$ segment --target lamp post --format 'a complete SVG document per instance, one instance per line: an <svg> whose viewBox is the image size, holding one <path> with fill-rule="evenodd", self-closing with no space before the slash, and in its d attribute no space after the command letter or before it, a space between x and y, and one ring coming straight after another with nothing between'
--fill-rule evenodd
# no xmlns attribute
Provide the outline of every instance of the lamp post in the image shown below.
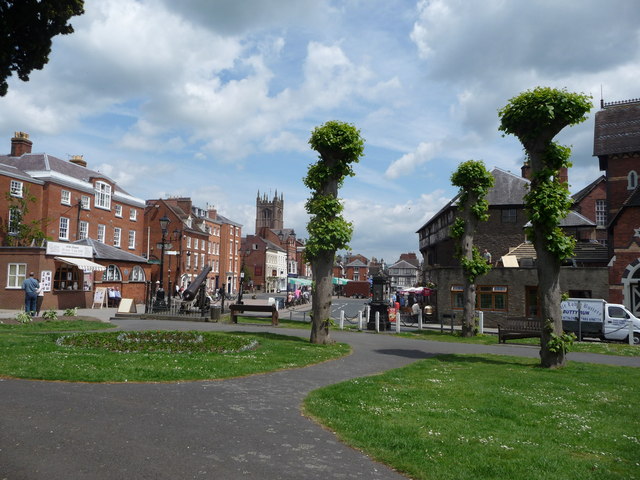
<svg viewBox="0 0 640 480"><path fill-rule="evenodd" d="M160 288L164 289L163 277L164 263L164 257L165 247L167 228L170 222L170 220L165 214L159 221L162 233L161 246L160 271L160 278L159 276Z"/></svg>

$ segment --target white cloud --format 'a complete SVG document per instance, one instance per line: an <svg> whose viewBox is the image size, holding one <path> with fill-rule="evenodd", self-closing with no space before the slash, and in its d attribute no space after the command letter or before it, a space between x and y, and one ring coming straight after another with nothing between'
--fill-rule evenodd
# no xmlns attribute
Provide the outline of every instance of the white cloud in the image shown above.
<svg viewBox="0 0 640 480"><path fill-rule="evenodd" d="M385 177L392 179L412 174L417 167L426 163L433 159L440 149L439 144L436 144L421 142L413 152L409 152L393 162L387 169L385 173Z"/></svg>

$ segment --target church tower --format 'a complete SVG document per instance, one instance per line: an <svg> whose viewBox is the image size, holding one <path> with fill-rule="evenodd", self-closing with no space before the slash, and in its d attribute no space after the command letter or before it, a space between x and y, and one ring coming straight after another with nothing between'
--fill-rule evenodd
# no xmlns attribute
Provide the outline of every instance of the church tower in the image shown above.
<svg viewBox="0 0 640 480"><path fill-rule="evenodd" d="M272 200L269 200L266 193L261 196L258 191L256 205L256 223L255 234L259 236L263 228L278 230L283 230L283 218L284 202L282 193L278 198L277 189Z"/></svg>

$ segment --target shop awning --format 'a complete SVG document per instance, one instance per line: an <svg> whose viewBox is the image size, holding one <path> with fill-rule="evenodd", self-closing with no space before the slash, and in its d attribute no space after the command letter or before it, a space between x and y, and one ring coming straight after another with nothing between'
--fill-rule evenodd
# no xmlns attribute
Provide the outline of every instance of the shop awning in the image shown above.
<svg viewBox="0 0 640 480"><path fill-rule="evenodd" d="M63 262L67 264L76 266L80 269L84 271L102 271L106 270L106 267L86 259L81 258L63 257L54 257L54 259Z"/></svg>

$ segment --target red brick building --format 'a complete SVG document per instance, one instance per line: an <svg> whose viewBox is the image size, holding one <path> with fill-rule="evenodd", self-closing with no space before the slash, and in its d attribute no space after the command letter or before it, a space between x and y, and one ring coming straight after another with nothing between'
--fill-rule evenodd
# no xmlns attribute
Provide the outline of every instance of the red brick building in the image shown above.
<svg viewBox="0 0 640 480"><path fill-rule="evenodd" d="M574 203L572 210L576 211L596 224L595 234L595 238L585 238L585 231L579 239L581 241L594 240L603 245L607 246L608 235L607 231L608 219L607 196L607 184L606 177L603 175L587 186L572 196Z"/></svg>
<svg viewBox="0 0 640 480"><path fill-rule="evenodd" d="M45 308L87 307L92 304L95 288L102 287L103 282L119 289L122 297L142 301L147 272L146 259L142 257L144 241L143 217L144 201L129 194L106 175L88 168L83 156L73 156L68 162L44 153L32 153L32 143L27 133L17 132L11 141L11 152L7 155L0 155L0 185L8 195L0 197L0 286L4 290L0 303L3 308L21 308L23 295L21 289L22 280L32 271L49 286L44 301ZM102 249L103 257L97 254L98 244L111 247L123 255ZM82 244L82 240L95 239L96 245Z"/></svg>
<svg viewBox="0 0 640 480"><path fill-rule="evenodd" d="M160 281L160 265L163 265L162 281L164 290L175 291L176 286L185 288L202 270L205 265L212 266L206 282L207 288L211 291L224 285L227 293L236 293L239 287L240 277L240 249L242 226L217 213L214 208L202 209L194 206L191 199L187 197L167 198L169 199L148 200L145 215L145 224L149 237L149 258L153 266L152 281L158 285ZM170 222L165 233L165 255L162 263L162 233L160 218L168 218Z"/></svg>
<svg viewBox="0 0 640 480"><path fill-rule="evenodd" d="M599 159L600 170L605 171L608 212L608 243L610 259L609 280L609 301L624 304L636 315L640 315L640 189L639 185L640 165L640 98L630 101L607 103L602 102L601 109L595 116L594 153Z"/></svg>

